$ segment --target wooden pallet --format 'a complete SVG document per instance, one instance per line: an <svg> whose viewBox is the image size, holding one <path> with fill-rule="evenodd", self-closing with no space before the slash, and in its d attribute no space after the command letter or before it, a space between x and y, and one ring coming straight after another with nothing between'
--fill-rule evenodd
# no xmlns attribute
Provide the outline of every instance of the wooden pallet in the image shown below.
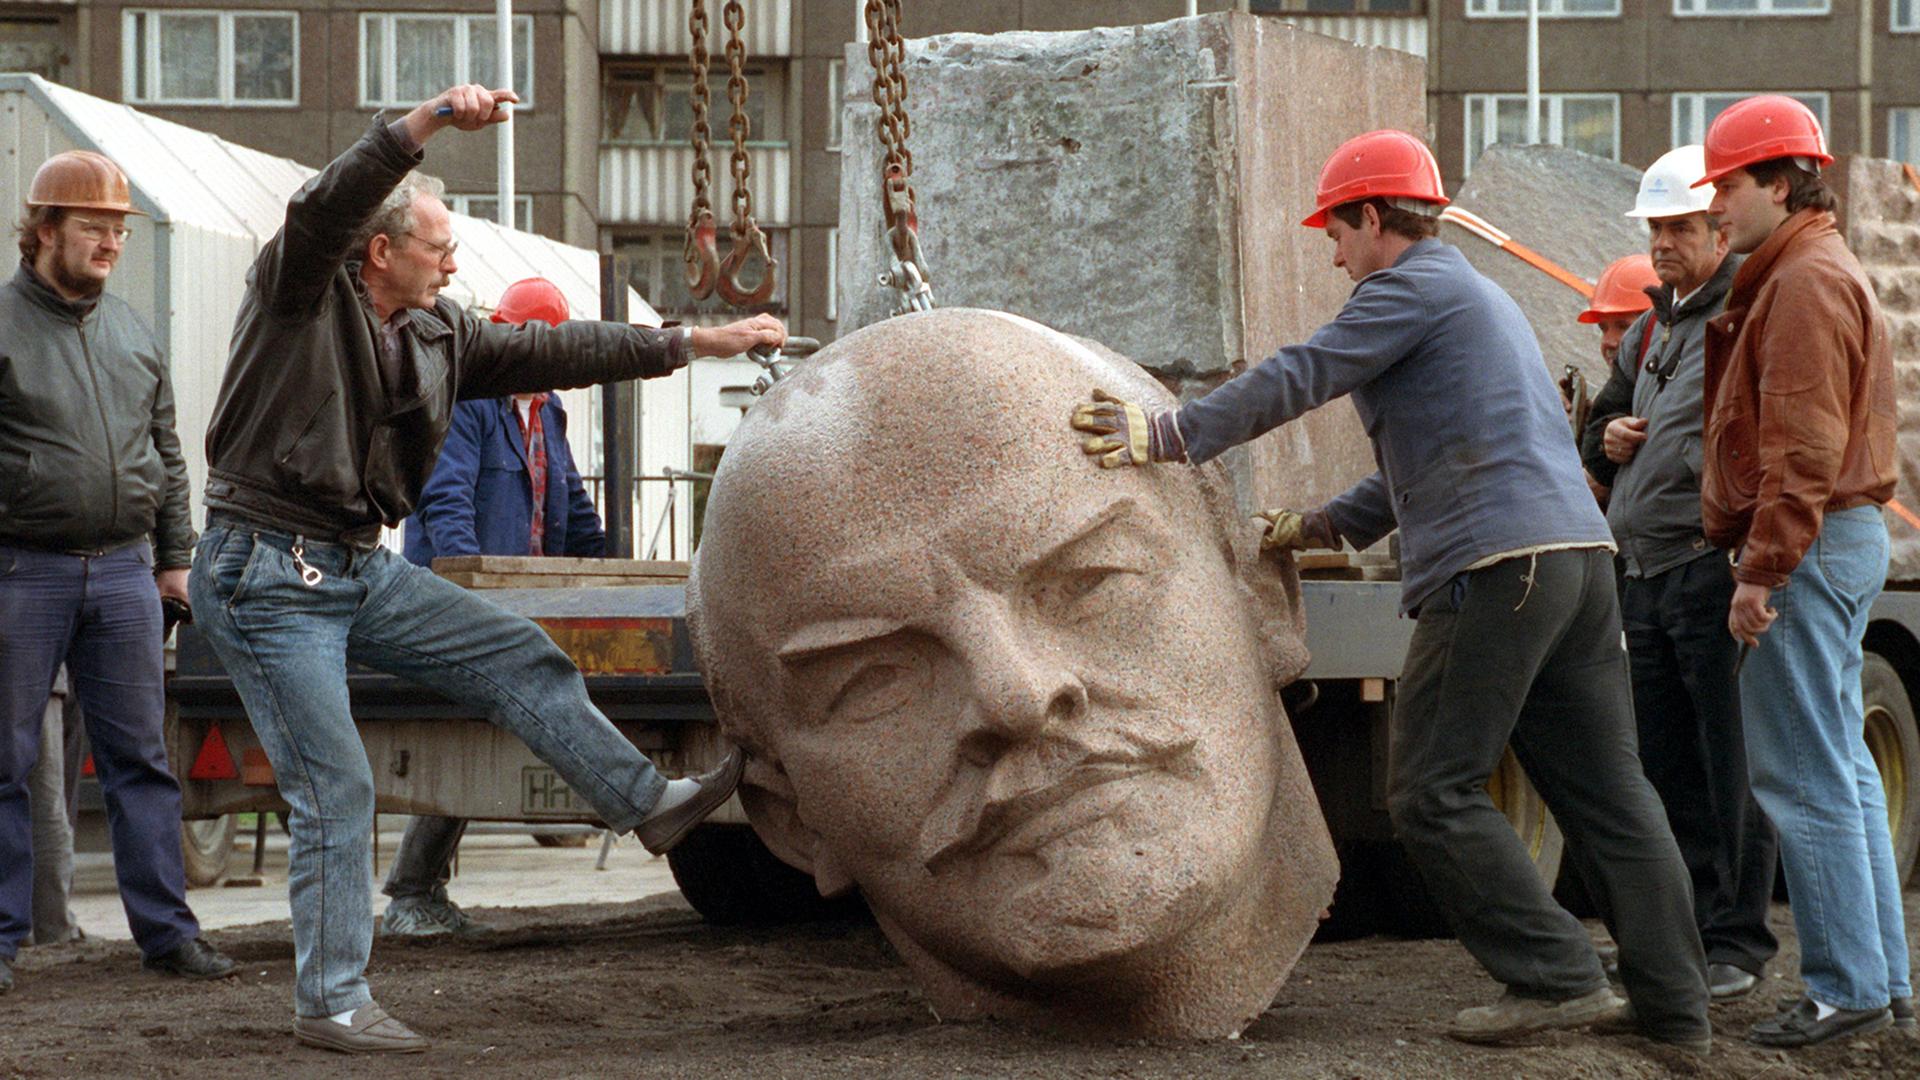
<svg viewBox="0 0 1920 1080"><path fill-rule="evenodd" d="M1364 580L1373 581L1398 580L1398 566L1383 552L1336 552L1314 551L1295 554L1295 563L1302 577L1315 580Z"/></svg>
<svg viewBox="0 0 1920 1080"><path fill-rule="evenodd" d="M431 566L436 573L453 583L474 589L607 587L684 584L689 572L689 562L679 561L481 555L436 558Z"/></svg>

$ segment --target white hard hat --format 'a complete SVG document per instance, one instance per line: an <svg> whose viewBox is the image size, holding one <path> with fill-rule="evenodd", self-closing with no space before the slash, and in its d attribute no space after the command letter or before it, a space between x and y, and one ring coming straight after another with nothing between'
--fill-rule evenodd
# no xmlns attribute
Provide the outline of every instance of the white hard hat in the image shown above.
<svg viewBox="0 0 1920 1080"><path fill-rule="evenodd" d="M1704 148L1696 144L1673 149L1655 161L1642 176L1635 206L1626 216L1640 218L1680 216L1707 210L1714 196L1711 186L1694 186L1706 173Z"/></svg>

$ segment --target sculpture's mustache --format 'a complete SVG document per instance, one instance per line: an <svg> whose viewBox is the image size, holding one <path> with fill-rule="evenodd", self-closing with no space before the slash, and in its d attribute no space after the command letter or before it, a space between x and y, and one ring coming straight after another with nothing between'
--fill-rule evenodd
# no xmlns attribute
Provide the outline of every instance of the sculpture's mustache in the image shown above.
<svg viewBox="0 0 1920 1080"><path fill-rule="evenodd" d="M1052 733L1014 746L983 770L965 770L948 787L921 830L918 847L922 863L934 872L952 859L992 848L1002 837L1022 823L1094 787L1149 772L1174 770L1198 742L1183 724L1167 718L1131 716L1123 727L1087 728Z"/></svg>

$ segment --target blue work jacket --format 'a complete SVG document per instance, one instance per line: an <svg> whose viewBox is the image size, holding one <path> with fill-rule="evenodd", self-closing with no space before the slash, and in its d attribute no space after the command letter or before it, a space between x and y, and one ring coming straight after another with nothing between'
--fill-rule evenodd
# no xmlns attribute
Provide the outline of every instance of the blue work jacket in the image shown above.
<svg viewBox="0 0 1920 1080"><path fill-rule="evenodd" d="M1586 484L1560 401L1530 325L1516 303L1450 245L1431 238L1413 244L1395 263L1360 280L1339 315L1301 344L1287 346L1247 372L1180 408L1177 419L1191 461L1202 462L1348 393L1373 445L1378 470L1324 507L1345 540L1362 549L1399 528L1403 612L1411 611L1453 576L1488 556L1551 545L1612 546L1611 533Z"/></svg>
<svg viewBox="0 0 1920 1080"><path fill-rule="evenodd" d="M460 401L455 405L449 433L414 512L405 523L403 556L416 564L429 565L435 557L484 554L528 556L533 506L528 461L512 397ZM541 407L547 466L544 554L552 556L598 557L606 554L603 527L572 460L566 437L566 415L556 394Z"/></svg>

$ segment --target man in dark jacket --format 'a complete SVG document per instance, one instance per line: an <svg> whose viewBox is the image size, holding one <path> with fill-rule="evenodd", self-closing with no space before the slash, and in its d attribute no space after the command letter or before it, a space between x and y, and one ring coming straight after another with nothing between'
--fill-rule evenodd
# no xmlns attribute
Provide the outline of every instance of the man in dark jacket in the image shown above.
<svg viewBox="0 0 1920 1080"><path fill-rule="evenodd" d="M1692 921L1685 867L1633 750L1631 706L1606 524L1582 478L1566 421L1531 328L1515 302L1434 235L1445 198L1431 152L1410 134L1383 130L1348 140L1324 166L1309 227L1325 229L1356 288L1334 321L1182 408L1147 415L1141 406L1109 399L1080 407L1072 423L1095 434L1082 447L1111 467L1208 459L1348 393L1372 439L1379 470L1314 512L1270 511L1270 548L1368 546L1400 530L1403 612L1418 617L1391 721L1387 803L1395 829L1463 944L1508 991L1496 1004L1462 1010L1448 1033L1486 1043L1615 1017L1619 1008L1587 931L1551 899L1524 847L1484 787L1509 745L1551 808L1610 915L1634 1012L1643 1034L1703 1054L1710 1048L1704 957Z"/></svg>
<svg viewBox="0 0 1920 1080"><path fill-rule="evenodd" d="M458 402L443 451L405 528L404 556L413 564L430 567L435 557L479 555L602 557L606 550L601 520L574 464L566 434L567 415L555 394L516 394L506 397ZM465 819L421 814L410 819L382 890L392 899L381 919L381 933L400 937L487 931L451 900L447 893L452 861L466 829ZM551 282L535 277L511 284L490 319L519 326L533 319L555 326L569 317L565 296Z"/></svg>
<svg viewBox="0 0 1920 1080"><path fill-rule="evenodd" d="M1748 783L1736 675L1738 647L1723 627L1735 585L1728 562L1702 535L1699 484L1706 324L1721 309L1740 259L1730 256L1718 222L1707 215L1710 189L1689 187L1705 174L1703 149L1696 144L1671 151L1647 168L1632 216L1646 220L1658 285L1647 290L1653 309L1627 331L1630 343L1651 337L1644 358L1622 349L1609 382L1625 385L1629 401L1623 415L1589 421L1616 471L1607 514L1623 563L1622 613L1629 651L1641 761L1661 798L1693 883L1694 912L1709 963L1709 990L1716 1000L1749 993L1778 947L1767 920L1776 856L1773 829L1753 800Z"/></svg>
<svg viewBox="0 0 1920 1080"><path fill-rule="evenodd" d="M729 355L785 341L779 320L763 315L724 327L659 330L596 321L510 327L486 323L438 295L457 268L450 219L436 184L412 175L424 143L447 125L470 132L507 119L513 92L470 85L451 88L391 123L382 120L291 198L285 225L257 256L237 317L230 360L208 434L208 527L195 553L191 588L202 629L234 682L292 811L289 886L296 954L296 1036L305 1043L346 1052L418 1052L428 1042L374 1004L363 975L374 931L367 874L374 805L373 774L348 706L346 658L416 681L487 715L520 738L618 831L632 830L651 851L669 848L730 795L743 764L737 753L706 777L669 781L595 709L572 662L538 626L395 556L377 543L382 526L398 526L413 509L447 432L455 401L668 374L698 355Z"/></svg>
<svg viewBox="0 0 1920 1080"><path fill-rule="evenodd" d="M1715 118L1706 138L1706 178L1715 192L1709 212L1724 222L1732 251L1748 255L1731 282L1724 312L1709 321L1706 334L1701 500L1705 538L1736 558L1726 629L1749 651L1739 677L1751 790L1776 828L1801 948L1802 1000L1780 1016L1754 1025L1748 1037L1765 1045L1796 1047L1872 1032L1911 1012L1912 987L1901 895L1882 780L1863 735L1863 637L1889 565L1889 539L1881 507L1893 496L1897 477L1895 385L1889 332L1872 286L1835 225L1838 200L1819 175L1831 161L1818 120L1806 106L1788 96L1762 95L1738 101Z"/></svg>
<svg viewBox="0 0 1920 1080"><path fill-rule="evenodd" d="M124 301L103 291L128 237L129 187L120 169L101 154L73 150L46 161L34 176L20 233L21 264L0 295L0 685L0 994L12 987L11 961L29 931L33 875L27 778L40 750L42 722L56 670L64 661L83 709L109 815L116 874L132 931L149 969L207 979L230 974L233 964L199 939L199 925L186 904L180 828L182 794L169 769L163 735L162 597L184 598L192 536L187 473L174 426L174 402L164 354L151 332Z"/></svg>

